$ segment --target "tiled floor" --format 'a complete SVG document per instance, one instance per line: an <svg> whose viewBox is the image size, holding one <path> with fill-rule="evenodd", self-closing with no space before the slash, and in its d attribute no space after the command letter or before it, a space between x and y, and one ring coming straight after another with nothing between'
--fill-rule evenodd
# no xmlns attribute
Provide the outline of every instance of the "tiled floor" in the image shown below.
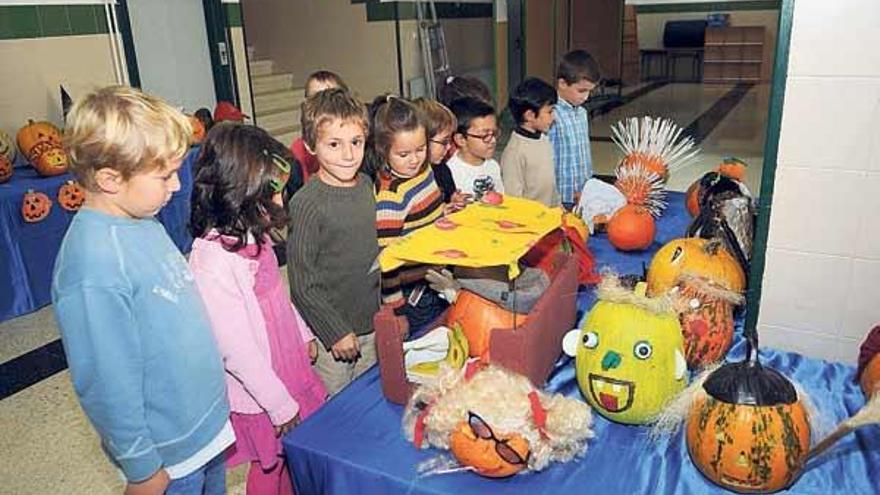
<svg viewBox="0 0 880 495"><path fill-rule="evenodd" d="M94 433L76 402L67 371L61 371L0 401L0 494L34 494L55 493L100 495L120 492L122 484L116 472L104 459ZM722 157L731 155L744 159L750 166L746 182L755 194L759 190L769 89L765 84L750 88L738 103L712 122L714 128L700 141L702 152L695 162L671 177L668 186L674 190L683 190L700 175L716 166ZM731 86L688 84L666 84L647 92L627 103L593 119L592 130L594 136L608 136L610 125L624 117L645 115L668 116L687 128L733 90ZM59 333L50 307L37 312L0 324L0 364L56 341ZM621 156L612 142L594 139L592 146L595 173L610 174ZM244 469L238 469L230 473L228 480L231 494L244 493Z"/></svg>

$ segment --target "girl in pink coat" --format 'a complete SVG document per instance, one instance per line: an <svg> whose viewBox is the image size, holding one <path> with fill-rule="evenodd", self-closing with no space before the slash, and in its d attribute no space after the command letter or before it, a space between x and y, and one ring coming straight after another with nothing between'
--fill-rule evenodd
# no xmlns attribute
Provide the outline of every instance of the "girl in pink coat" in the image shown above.
<svg viewBox="0 0 880 495"><path fill-rule="evenodd" d="M250 461L247 483L247 494L292 494L293 490L282 452L280 437L316 410L324 401L326 392L320 379L312 370L311 361L317 354L315 337L290 302L272 247L272 235L286 223L280 195L290 168L287 150L264 131L252 126L226 124L214 127L209 133L195 166L192 199L191 226L195 239L190 257L190 266L208 313L225 368L232 423L237 438L227 460L230 467Z"/></svg>

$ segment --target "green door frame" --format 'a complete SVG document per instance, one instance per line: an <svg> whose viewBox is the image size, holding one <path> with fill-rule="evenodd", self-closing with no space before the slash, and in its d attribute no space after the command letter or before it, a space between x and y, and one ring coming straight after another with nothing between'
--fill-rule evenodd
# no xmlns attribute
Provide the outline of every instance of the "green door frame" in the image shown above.
<svg viewBox="0 0 880 495"><path fill-rule="evenodd" d="M749 277L745 329L756 329L760 310L763 278L765 268L770 216L774 190L778 151L790 50L790 43L795 0L782 0L779 11L777 43L771 85L760 192L758 200L756 229L751 267Z"/></svg>
<svg viewBox="0 0 880 495"><path fill-rule="evenodd" d="M140 88L141 84L137 59L128 9L127 0L117 0L115 7L111 5L110 8L116 8L117 29L122 39L123 48L128 76L129 85L133 87Z"/></svg>
<svg viewBox="0 0 880 495"><path fill-rule="evenodd" d="M217 101L229 101L240 107L239 95L237 94L235 82L236 80L234 59L226 12L222 5L221 0L203 0L203 8L205 17L208 47L212 68L215 93Z"/></svg>

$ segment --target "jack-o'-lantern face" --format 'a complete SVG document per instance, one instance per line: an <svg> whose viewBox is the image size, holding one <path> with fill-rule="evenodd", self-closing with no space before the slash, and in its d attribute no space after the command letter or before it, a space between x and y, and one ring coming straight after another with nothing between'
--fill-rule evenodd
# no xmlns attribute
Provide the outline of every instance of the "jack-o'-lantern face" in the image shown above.
<svg viewBox="0 0 880 495"><path fill-rule="evenodd" d="M687 385L687 368L683 353L683 340L680 325L675 313L657 314L637 305L599 300L591 310L580 330L569 332L564 341L565 352L576 357L576 374L580 388L588 403L602 415L610 420L627 424L643 424L651 422L667 403Z"/></svg>
<svg viewBox="0 0 880 495"><path fill-rule="evenodd" d="M496 435L488 424L479 416L470 411L468 421L462 421L450 435L450 450L454 456L462 465L473 467L477 473L483 476L496 478L514 475L527 467L530 450L529 442L520 435L515 433L508 435Z"/></svg>

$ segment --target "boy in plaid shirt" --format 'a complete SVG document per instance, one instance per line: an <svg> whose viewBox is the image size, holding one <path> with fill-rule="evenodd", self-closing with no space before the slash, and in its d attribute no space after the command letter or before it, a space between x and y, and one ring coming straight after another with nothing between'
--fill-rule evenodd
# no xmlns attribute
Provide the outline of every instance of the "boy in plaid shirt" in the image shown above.
<svg viewBox="0 0 880 495"><path fill-rule="evenodd" d="M556 88L559 98L555 108L556 119L554 125L550 128L549 137L553 146L557 187L563 206L570 210L577 201L576 195L592 175L592 162L589 138L588 112L582 106L599 82L600 74L598 65L591 55L583 50L574 50L564 55L557 68L557 81Z"/></svg>

